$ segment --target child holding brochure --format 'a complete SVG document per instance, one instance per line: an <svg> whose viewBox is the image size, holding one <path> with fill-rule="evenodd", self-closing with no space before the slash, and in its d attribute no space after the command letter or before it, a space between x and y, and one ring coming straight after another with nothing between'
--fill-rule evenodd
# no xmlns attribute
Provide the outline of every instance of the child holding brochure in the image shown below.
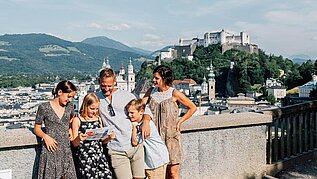
<svg viewBox="0 0 317 179"><path fill-rule="evenodd" d="M167 148L161 138L155 125L153 121L150 121L150 136L144 139L144 153L145 169L145 173L148 179L165 179L166 167L169 162L169 156ZM133 99L127 104L126 108L128 112L128 115L132 123L132 145L135 146L139 145L143 141L140 130L142 126L143 122L143 117L145 105L141 99Z"/></svg>
<svg viewBox="0 0 317 179"><path fill-rule="evenodd" d="M72 143L74 147L78 147L75 152L74 160L77 171L77 178L103 178L112 179L112 174L109 167L108 162L104 153L102 144L107 142L115 137L113 133L105 137L100 139L100 135L95 135L102 130L102 123L99 116L99 111L100 99L93 93L91 93L86 95L83 101L82 105L80 109L79 116L73 119L72 127L73 139Z"/></svg>

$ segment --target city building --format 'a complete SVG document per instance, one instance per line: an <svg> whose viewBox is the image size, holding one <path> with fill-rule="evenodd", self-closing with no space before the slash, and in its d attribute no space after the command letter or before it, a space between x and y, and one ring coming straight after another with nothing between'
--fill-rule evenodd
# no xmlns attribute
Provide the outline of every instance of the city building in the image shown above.
<svg viewBox="0 0 317 179"><path fill-rule="evenodd" d="M253 98L245 97L245 95L241 93L239 93L237 97L229 97L227 100L228 109L230 110L239 109L246 109L244 110L251 109L255 109L257 108L257 104L255 103L255 99Z"/></svg>
<svg viewBox="0 0 317 179"><path fill-rule="evenodd" d="M223 53L228 50L232 49L236 49L242 51L244 51L250 53L258 53L258 46L250 43L250 36L245 32L241 32L238 36L222 29L221 31L211 32L206 32L204 35L203 39L195 38L189 40L187 39L181 39L179 40L179 44L174 46L172 49L168 50L168 52L163 51L160 54L162 60L164 59L179 58L183 57L188 59L191 60L193 59L193 54L197 46L202 46L207 47L210 45L217 44L221 45L222 53ZM175 53L173 50L177 51L176 52L176 56L175 58Z"/></svg>
<svg viewBox="0 0 317 179"><path fill-rule="evenodd" d="M223 29L219 32L208 32L204 34L204 47L207 47L212 44L221 44L219 45L228 44L240 44L245 45L250 44L250 39L249 35L245 32L240 32L240 35L235 35L228 32Z"/></svg>
<svg viewBox="0 0 317 179"><path fill-rule="evenodd" d="M208 78L209 76L208 83L208 91L209 101L215 100L216 98L216 92L215 85L216 87L215 82L216 84L215 76L212 63L211 61L210 66L208 69L209 71Z"/></svg>
<svg viewBox="0 0 317 179"><path fill-rule="evenodd" d="M132 92L135 88L136 83L135 82L135 75L132 63L130 58L130 60L128 66L128 70L126 73L124 66L122 65L118 73L116 73L116 88L123 90L128 90L126 91ZM99 84L96 84L95 81L79 83L76 79L72 79L74 80L71 80L77 88L78 90L77 95L74 97L73 102L75 112L78 113L80 109L81 103L82 105L83 100L87 93L91 93L96 92L99 88ZM98 72L105 68L111 68L108 57L104 59L104 61L102 67Z"/></svg>
<svg viewBox="0 0 317 179"><path fill-rule="evenodd" d="M182 92L186 95L189 96L192 91L193 93L194 88L191 87L197 84L196 83L193 79L185 79L183 80L174 80L173 82L173 86L176 90L177 89Z"/></svg>
<svg viewBox="0 0 317 179"><path fill-rule="evenodd" d="M124 67L123 65L122 65L119 71L116 75L116 86L117 88L122 90L126 90L130 92L132 92L134 89L136 84L135 79L134 67L133 67L131 59L130 60L128 65L128 69L127 74ZM99 71L99 73L102 69L107 68L111 68L108 58L107 57L103 63L102 67Z"/></svg>
<svg viewBox="0 0 317 179"><path fill-rule="evenodd" d="M208 94L208 83L205 81L207 81L205 76L204 75L203 82L201 85L201 94L204 95Z"/></svg>
<svg viewBox="0 0 317 179"><path fill-rule="evenodd" d="M268 94L269 95L273 95L277 101L278 100L279 100L285 97L286 95L286 87L282 86L270 86L272 87L268 87L266 90Z"/></svg>
<svg viewBox="0 0 317 179"><path fill-rule="evenodd" d="M160 51L160 60L171 60L177 57L177 52L176 50L172 48L169 48L165 51Z"/></svg>
<svg viewBox="0 0 317 179"><path fill-rule="evenodd" d="M310 93L313 89L316 89L317 83L317 76L315 74L312 76L312 80L305 84L299 87L299 97L309 97Z"/></svg>
<svg viewBox="0 0 317 179"><path fill-rule="evenodd" d="M208 32L204 34L204 47L208 47L209 45L216 44L220 44L222 48L222 54L226 51L231 49L235 49L248 52L249 53L258 53L258 46L250 43L250 37L246 32L242 32L238 35L233 34L222 29L220 32Z"/></svg>
<svg viewBox="0 0 317 179"><path fill-rule="evenodd" d="M282 83L278 80L274 78L269 78L267 79L266 80L266 88L268 88L274 86L282 86Z"/></svg>

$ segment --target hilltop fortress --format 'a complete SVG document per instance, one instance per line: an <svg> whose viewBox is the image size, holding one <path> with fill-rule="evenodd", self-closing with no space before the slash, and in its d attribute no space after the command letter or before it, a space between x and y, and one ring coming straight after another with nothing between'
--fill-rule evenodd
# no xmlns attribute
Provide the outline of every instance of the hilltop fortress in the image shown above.
<svg viewBox="0 0 317 179"><path fill-rule="evenodd" d="M193 56L193 52L194 52L197 46L201 46L208 47L208 46L213 44L217 44L221 45L221 49L223 54L226 50L235 49L243 51L250 53L258 53L258 46L250 43L250 37L246 32L242 32L241 31L239 35L232 34L224 30L220 30L222 31L214 32L206 32L203 39L196 38L190 39L192 40L181 39L179 40L179 44L174 46L175 47L170 48L166 51L161 51L160 54L160 59L172 59L181 57L185 57L189 59L190 60L192 60Z"/></svg>

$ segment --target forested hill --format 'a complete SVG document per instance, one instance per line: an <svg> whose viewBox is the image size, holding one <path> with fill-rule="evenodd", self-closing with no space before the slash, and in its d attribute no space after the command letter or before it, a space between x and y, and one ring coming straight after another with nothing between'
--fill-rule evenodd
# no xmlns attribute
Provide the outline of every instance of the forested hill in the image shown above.
<svg viewBox="0 0 317 179"><path fill-rule="evenodd" d="M40 74L44 73L57 74L78 72L89 73L95 73L101 68L104 58L108 56L111 66L116 69L119 69L121 65L127 64L131 56L134 67L139 68L141 64L147 56L142 55L132 52L123 51L116 49L110 48L78 42L71 42L52 36L45 34L19 34L17 35L4 35L0 36L0 74Z"/></svg>
<svg viewBox="0 0 317 179"><path fill-rule="evenodd" d="M301 64L301 65L293 63L290 59L284 58L281 56L267 55L263 50L259 50L259 54L251 54L235 50L230 50L222 54L219 45L212 45L206 48L202 47L198 47L195 51L193 61L190 61L186 59L176 59L170 62L162 62L172 67L174 73L175 79L193 78L200 85L203 81L204 75L208 80L208 72L206 68L210 66L211 60L214 67L216 78L216 91L219 96L233 96L240 92L255 91L263 92L263 88L266 79L271 77L280 79L288 89L301 85L311 80L311 75L317 71L317 64L309 60ZM144 76L148 78L151 76L151 70L155 67L144 63L140 72L139 77ZM230 63L234 61L234 66L232 70L230 68ZM280 70L284 70L284 75L280 76Z"/></svg>

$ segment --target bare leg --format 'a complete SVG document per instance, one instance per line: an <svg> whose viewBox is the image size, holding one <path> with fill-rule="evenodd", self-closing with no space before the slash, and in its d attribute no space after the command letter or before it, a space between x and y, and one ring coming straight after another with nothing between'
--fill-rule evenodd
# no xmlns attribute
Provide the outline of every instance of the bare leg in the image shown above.
<svg viewBox="0 0 317 179"><path fill-rule="evenodd" d="M174 165L169 165L167 166L166 179L180 179L179 164L172 164Z"/></svg>

